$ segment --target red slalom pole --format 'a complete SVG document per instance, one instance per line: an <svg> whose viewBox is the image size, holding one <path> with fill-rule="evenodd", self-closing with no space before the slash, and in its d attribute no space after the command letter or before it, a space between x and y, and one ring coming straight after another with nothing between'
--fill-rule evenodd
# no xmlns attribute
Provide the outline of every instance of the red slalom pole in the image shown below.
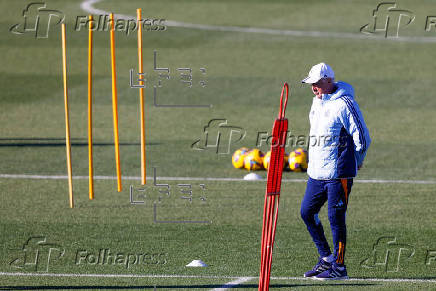
<svg viewBox="0 0 436 291"><path fill-rule="evenodd" d="M268 221L267 226L267 231L265 240L266 242L265 247L265 251L263 269L262 276L263 286L264 286L262 290L266 290L267 286L269 286L268 281L268 273L269 273L268 269L271 253L271 217L272 219L271 210L273 209L274 205L272 200L274 200L274 196L270 196L268 199L268 210L267 217Z"/></svg>
<svg viewBox="0 0 436 291"><path fill-rule="evenodd" d="M277 203L273 202L274 206L274 218L272 231L271 240L271 244L268 261L267 267L268 265L267 276L267 280L266 284L269 288L270 277L272 261L272 257L273 247L276 229L278 214L279 200L279 196L271 196L273 197L273 200L275 200L275 197L277 197Z"/></svg>
<svg viewBox="0 0 436 291"><path fill-rule="evenodd" d="M277 223L280 192L284 159L284 150L286 143L286 138L288 126L288 121L285 117L285 113L288 99L289 87L286 82L282 88L278 118L274 122L272 136L271 152L270 165L268 169L267 180L267 184L265 197L263 219L261 246L261 261L258 291L268 291L270 279L272 260L272 255ZM286 98L283 97L286 92Z"/></svg>
<svg viewBox="0 0 436 291"><path fill-rule="evenodd" d="M266 203L265 222L264 227L265 225L265 229L262 241L262 249L263 255L261 259L261 273L260 280L264 286L266 284L267 272L268 274L267 265L268 260L269 262L270 244L270 236L271 214L270 216L271 210L271 197L266 196Z"/></svg>
<svg viewBox="0 0 436 291"><path fill-rule="evenodd" d="M264 258L266 249L265 251L264 247L266 244L265 238L266 240L265 230L267 229L266 224L267 210L268 198L266 194L265 196L264 206L263 217L262 238L261 247L261 266L259 282L259 287L262 283L263 279L262 273L263 275L264 269L264 267L263 269L265 259Z"/></svg>

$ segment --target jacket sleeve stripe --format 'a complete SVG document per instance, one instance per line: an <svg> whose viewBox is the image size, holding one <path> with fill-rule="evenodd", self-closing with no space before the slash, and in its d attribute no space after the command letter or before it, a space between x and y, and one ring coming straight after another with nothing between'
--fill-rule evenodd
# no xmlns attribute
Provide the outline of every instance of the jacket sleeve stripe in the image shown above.
<svg viewBox="0 0 436 291"><path fill-rule="evenodd" d="M343 98L352 114L355 121L359 130L359 137L361 141L362 145L362 151L365 152L367 147L366 148L366 143L365 134L359 115L356 110L352 103L352 101L348 98Z"/></svg>
<svg viewBox="0 0 436 291"><path fill-rule="evenodd" d="M366 141L363 128L358 114L357 114L356 110L353 105L350 99L345 97L341 98L344 100L347 105L347 106L352 114L357 126L359 130L359 138L362 144L362 150L365 151L366 151Z"/></svg>
<svg viewBox="0 0 436 291"><path fill-rule="evenodd" d="M341 97L341 98L346 104L348 108L352 114L358 128L359 132L359 138L362 145L362 151L365 152L366 150L366 145L365 132L362 126L359 116L350 99L345 97Z"/></svg>

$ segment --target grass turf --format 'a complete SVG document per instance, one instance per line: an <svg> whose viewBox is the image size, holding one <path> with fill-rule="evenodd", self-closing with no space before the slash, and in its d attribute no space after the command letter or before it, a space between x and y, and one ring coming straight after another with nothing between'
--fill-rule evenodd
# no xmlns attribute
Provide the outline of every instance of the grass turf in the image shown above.
<svg viewBox="0 0 436 291"><path fill-rule="evenodd" d="M278 109L278 99L282 82L291 82L291 97L287 113L293 135L307 134L311 94L309 89L298 84L313 64L324 60L333 66L339 79L352 83L373 140L365 165L359 174L359 179L434 180L436 175L435 142L435 99L431 96L435 66L433 62L434 44L377 40L332 39L209 31L169 27L165 32L144 32L144 65L148 81L146 92L147 171L150 176L155 166L159 176L192 177L242 177L245 172L233 169L228 154L217 155L213 150L196 151L190 146L204 135L203 128L213 118L228 119L228 124L242 128L247 134L241 142L231 144L230 152L242 146L255 147L258 132L269 131ZM176 274L230 276L257 276L259 260L261 215L265 183L191 181L194 199L192 203L182 199L178 182L169 181L171 196L159 194L150 184L143 199L146 205L132 205L129 201L129 185L138 190L138 182L125 180L123 193L116 193L114 181L96 181L96 200L87 201L87 180L75 180L76 209L68 210L66 181L0 179L3 250L0 255L0 272L21 271L9 263L19 256L25 240L35 236L46 236L48 242L63 246L65 255L49 264L52 273ZM27 1L2 2L0 53L4 56L0 70L2 92L0 115L0 174L65 175L65 159L61 67L60 28L54 27L48 39L36 39L30 35L15 35L6 30L22 20L21 13ZM355 183L349 205L347 261L350 276L364 278L434 278L436 263L430 259L435 249L432 199L435 194L434 185L386 184L363 184ZM370 1L336 1L326 4L316 1L276 1L267 4L261 1L176 1L131 1L124 3L109 0L95 5L101 9L134 16L135 8L142 7L144 16L212 25L232 25L281 29L354 32L368 21L378 2ZM70 110L74 175L87 175L86 107L87 101L86 80L87 36L85 31L73 31L75 16L86 14L79 7L81 1L47 1L47 7L65 12L68 31L68 47ZM304 191L304 183L285 183L283 187L279 223L274 254L273 276L299 276L314 264L316 253L307 231L299 218L299 204ZM129 87L129 69L136 68L136 37L119 32L116 36L122 175L139 176L139 161L138 91ZM109 49L109 33L97 32L95 36L94 131L95 174L114 175ZM19 277L2 276L3 288L51 285L55 288L112 289L158 288L169 289L213 288L233 279L136 278L130 279ZM75 264L77 253L80 249L96 254L102 248L118 254L165 254L166 264L118 265ZM326 284L317 282L273 281L273 287L311 289L340 288L409 289L410 283L354 282ZM397 264L390 257L386 266L362 267L362 262L371 256L375 244L380 237L395 237L394 252L402 246L407 250ZM153 69L153 50L158 53L158 66L170 68L172 79L165 81L157 96L159 104L212 104L211 108L170 108L154 107L152 86L157 83L157 74ZM402 1L400 6L416 12L416 23L403 31L405 36L429 36L419 25L433 7L426 1ZM188 67L193 69L193 88L187 88L181 84L177 68ZM209 220L209 224L154 223L153 211L155 201L158 220ZM183 267L197 257L209 264L207 269L188 269ZM284 178L306 178L305 174L285 172ZM434 288L434 283L414 283L417 288ZM255 281L245 283L247 289L255 289ZM208 82L204 88L197 83L204 78ZM325 209L321 216L328 230ZM203 67L208 70L205 76L198 69ZM206 184L206 190L201 190L200 183ZM416 250L407 260L410 249Z"/></svg>

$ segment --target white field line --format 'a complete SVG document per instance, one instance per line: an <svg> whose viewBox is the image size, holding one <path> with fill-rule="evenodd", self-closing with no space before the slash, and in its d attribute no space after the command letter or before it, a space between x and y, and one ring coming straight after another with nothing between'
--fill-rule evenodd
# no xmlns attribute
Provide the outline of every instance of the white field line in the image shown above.
<svg viewBox="0 0 436 291"><path fill-rule="evenodd" d="M208 25L188 23L168 20L165 20L165 25L172 27L180 27L193 29L213 31L232 32L253 33L273 35L278 35L300 37L332 38L359 39L393 41L421 43L436 43L436 37L408 37L386 38L382 36L371 36L360 33L331 32L313 31L287 30L249 27L231 26ZM109 14L109 12L94 7L93 5L104 0L84 0L80 6L86 12L99 15ZM137 19L133 15L113 14L116 19Z"/></svg>
<svg viewBox="0 0 436 291"><path fill-rule="evenodd" d="M146 274L142 275L138 274L90 274L58 273L34 273L12 272L0 272L0 276L27 277L80 277L103 278L183 278L187 279L191 278L196 279L236 279L241 277L222 276L204 275L205 276L199 275L180 275L150 274ZM256 277L250 277L251 279Z"/></svg>
<svg viewBox="0 0 436 291"><path fill-rule="evenodd" d="M246 276L242 277L231 276L197 275L184 275L146 274L142 275L136 274L96 274L52 273L35 273L13 272L0 272L0 276L25 277L71 277L76 278L80 277L101 278L181 278L190 279L188 278L197 279L229 279L242 280L242 278L249 280L254 280L259 278ZM436 279L406 279L398 278L394 279L372 278L351 278L343 282L353 281L364 282L409 283L436 283ZM298 277L271 277L271 280L311 280L310 278Z"/></svg>
<svg viewBox="0 0 436 291"><path fill-rule="evenodd" d="M378 184L422 184L431 185L436 184L436 181L430 180L397 180L375 179L356 179L353 183L365 183L369 184L373 183ZM247 181L242 178L199 177L156 177L157 180L180 181L230 181L238 181L236 182ZM0 178L9 179L31 179L64 180L68 179L68 175L42 175L20 174L0 174ZM115 180L118 178L115 176L94 176L94 180ZM282 182L296 182L303 183L307 182L307 179L283 179ZM141 180L141 177L137 176L122 176L122 179L127 180ZM73 176L73 178L78 180L83 179L88 179L88 176ZM153 177L149 176L151 177L147 177L148 180L153 180ZM261 179L260 181L266 181L266 179Z"/></svg>
<svg viewBox="0 0 436 291"><path fill-rule="evenodd" d="M218 288L211 289L211 291L223 291L231 288L236 287L236 286L249 281L253 279L253 277L241 277L237 279L227 283Z"/></svg>

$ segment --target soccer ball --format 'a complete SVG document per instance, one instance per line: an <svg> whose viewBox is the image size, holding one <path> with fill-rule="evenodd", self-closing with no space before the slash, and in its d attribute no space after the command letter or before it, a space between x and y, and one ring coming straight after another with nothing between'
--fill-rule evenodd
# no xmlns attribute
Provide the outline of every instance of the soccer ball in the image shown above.
<svg viewBox="0 0 436 291"><path fill-rule="evenodd" d="M265 155L263 159L263 165L265 169L268 169L269 167L270 159L271 155L271 151L268 151Z"/></svg>
<svg viewBox="0 0 436 291"><path fill-rule="evenodd" d="M265 169L267 169L269 168L271 153L271 151L268 151L265 155L263 159L263 165ZM284 168L288 167L287 166L289 156L285 151L284 156Z"/></svg>
<svg viewBox="0 0 436 291"><path fill-rule="evenodd" d="M284 156L284 168L288 168L289 154L288 155L285 151Z"/></svg>
<svg viewBox="0 0 436 291"><path fill-rule="evenodd" d="M294 151L290 153L288 161L289 167L289 169L295 172L299 172L306 171L308 166L307 159L307 151L301 148L299 148Z"/></svg>
<svg viewBox="0 0 436 291"><path fill-rule="evenodd" d="M261 151L257 149L252 149L254 150L249 151L245 157L244 161L244 165L245 169L250 170L258 170L263 169L263 159L264 155Z"/></svg>
<svg viewBox="0 0 436 291"><path fill-rule="evenodd" d="M249 149L244 147L235 151L233 155L232 156L232 163L235 168L243 168L244 166L244 159Z"/></svg>

